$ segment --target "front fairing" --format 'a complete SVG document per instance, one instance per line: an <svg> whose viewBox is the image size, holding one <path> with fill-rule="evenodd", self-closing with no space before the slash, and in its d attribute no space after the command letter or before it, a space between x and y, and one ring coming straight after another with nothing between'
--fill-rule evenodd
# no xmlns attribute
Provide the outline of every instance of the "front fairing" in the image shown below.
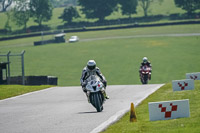
<svg viewBox="0 0 200 133"><path fill-rule="evenodd" d="M99 80L92 80L88 82L86 86L87 91L92 92L96 92L104 90L104 88L103 83Z"/></svg>
<svg viewBox="0 0 200 133"><path fill-rule="evenodd" d="M142 67L141 72L143 74L150 74L151 68L146 65Z"/></svg>

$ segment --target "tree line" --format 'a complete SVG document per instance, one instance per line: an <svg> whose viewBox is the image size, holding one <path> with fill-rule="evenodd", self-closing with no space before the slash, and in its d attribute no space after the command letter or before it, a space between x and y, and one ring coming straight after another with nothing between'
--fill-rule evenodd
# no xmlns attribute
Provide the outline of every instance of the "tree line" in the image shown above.
<svg viewBox="0 0 200 133"><path fill-rule="evenodd" d="M137 6L141 6L143 10L145 18L146 17L148 16L149 8L151 6L152 2L158 1L162 4L163 0L70 0L76 3L74 3L74 4L78 4L81 8L82 13L85 14L86 18L90 19L94 19L97 18L100 22L105 20L105 17L110 15L115 11L116 11L121 8L122 14L123 15L128 15L131 19L131 15L136 14L137 12ZM25 30L27 27L27 23L31 17L32 18L33 18L36 23L38 23L39 27L41 27L43 22L49 21L51 19L52 15L53 8L55 5L55 1L57 0L0 0L0 6L2 10L6 10L6 8L10 6L13 3L15 3L14 6L10 12L11 13L6 13L7 15L8 20L6 24L7 27L9 27L9 19L12 19L19 26L23 26ZM183 9L183 10L187 11L188 14L192 14L198 9L200 9L200 4L199 0L174 0L176 6ZM79 12L78 12L76 7L72 4L68 4L71 6L67 6L59 18L68 23L71 23L73 19L80 17ZM65 1L64 0L60 0L63 2ZM68 1L66 0L65 0L66 3ZM54 6L53 5L54 2Z"/></svg>

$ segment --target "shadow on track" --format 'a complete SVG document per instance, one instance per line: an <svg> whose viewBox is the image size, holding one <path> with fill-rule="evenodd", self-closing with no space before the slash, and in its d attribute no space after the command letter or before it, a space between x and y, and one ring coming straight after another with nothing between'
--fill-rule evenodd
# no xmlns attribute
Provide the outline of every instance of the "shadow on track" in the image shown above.
<svg viewBox="0 0 200 133"><path fill-rule="evenodd" d="M90 112L78 112L78 114L85 114L96 113L100 113L96 111L92 111Z"/></svg>

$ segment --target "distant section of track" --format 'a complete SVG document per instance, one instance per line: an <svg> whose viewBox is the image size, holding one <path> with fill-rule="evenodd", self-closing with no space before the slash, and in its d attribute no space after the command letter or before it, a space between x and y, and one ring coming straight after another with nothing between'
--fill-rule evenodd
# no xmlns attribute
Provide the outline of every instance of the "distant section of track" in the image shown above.
<svg viewBox="0 0 200 133"><path fill-rule="evenodd" d="M173 34L162 34L146 35L140 35L120 36L111 37L111 36L100 38L88 38L80 39L80 42L84 42L95 41L102 40L115 39L119 39L134 38L146 38L161 37L180 37L195 36L200 36L200 33L187 33L179 34L175 34L171 33ZM23 44L24 43L20 44L7 45L3 45L5 44L0 45L0 48L8 48L19 47L30 46L34 44L30 42L29 43Z"/></svg>
<svg viewBox="0 0 200 133"><path fill-rule="evenodd" d="M200 36L200 33L185 33L181 34L162 34L148 35L140 35L126 36L121 36L109 37L99 38L87 39L83 39L79 41L85 41L83 42L90 41L102 40L115 39L119 39L134 38L145 38L160 37L179 37L194 36Z"/></svg>
<svg viewBox="0 0 200 133"><path fill-rule="evenodd" d="M196 20L194 21L189 20L189 21L172 22L168 21L170 22L164 23L146 24L133 24L133 23L125 25L106 25L102 27L100 26L95 27L91 27L85 28L81 27L73 29L64 30L65 33L82 32L92 31L96 31L109 30L122 29L139 28L144 27L155 27L166 26L179 25L196 24L200 24L200 21ZM2 41L16 39L31 37L41 36L41 33L39 32L35 32L28 34L18 35L7 37L0 37L0 41ZM47 35L54 35L61 32L60 30L55 30L57 31L44 31L44 34Z"/></svg>

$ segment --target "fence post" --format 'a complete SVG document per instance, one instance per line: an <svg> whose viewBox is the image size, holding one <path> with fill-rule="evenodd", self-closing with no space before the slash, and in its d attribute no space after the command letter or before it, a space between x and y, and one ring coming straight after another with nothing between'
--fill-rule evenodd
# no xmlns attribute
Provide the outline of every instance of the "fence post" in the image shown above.
<svg viewBox="0 0 200 133"><path fill-rule="evenodd" d="M7 54L7 58L8 66L8 79L7 83L10 84L10 58L9 57L11 52L10 50Z"/></svg>
<svg viewBox="0 0 200 133"><path fill-rule="evenodd" d="M21 58L22 68L22 84L25 85L25 78L24 65L24 56L25 50L23 50L21 54Z"/></svg>

